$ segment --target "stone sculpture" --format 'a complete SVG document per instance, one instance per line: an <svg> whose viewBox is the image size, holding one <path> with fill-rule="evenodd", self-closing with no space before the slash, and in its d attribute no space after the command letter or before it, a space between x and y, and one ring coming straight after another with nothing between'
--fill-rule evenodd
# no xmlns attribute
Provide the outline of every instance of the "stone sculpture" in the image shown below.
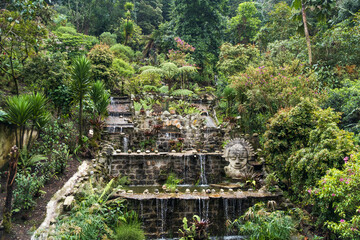
<svg viewBox="0 0 360 240"><path fill-rule="evenodd" d="M224 168L227 177L231 177L233 179L239 180L243 180L247 179L253 175L253 166L249 164L249 162L254 154L251 144L244 139L237 138L232 140L226 145L224 155L225 160L229 162L229 165Z"/></svg>

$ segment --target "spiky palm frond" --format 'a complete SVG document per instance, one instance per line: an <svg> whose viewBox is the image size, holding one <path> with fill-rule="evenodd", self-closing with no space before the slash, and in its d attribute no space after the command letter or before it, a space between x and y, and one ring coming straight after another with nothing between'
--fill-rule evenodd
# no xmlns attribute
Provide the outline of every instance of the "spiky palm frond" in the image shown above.
<svg viewBox="0 0 360 240"><path fill-rule="evenodd" d="M90 96L94 104L95 111L96 111L99 116L106 116L108 113L107 105L108 106L110 102L110 95L106 89L104 83L100 81L96 81L92 86L90 93Z"/></svg>
<svg viewBox="0 0 360 240"><path fill-rule="evenodd" d="M20 127L25 126L26 122L30 119L33 112L33 108L32 105L29 100L29 96L27 95L21 95L19 96L14 96L7 98L6 103L5 113L6 113L5 119L11 123L16 125Z"/></svg>
<svg viewBox="0 0 360 240"><path fill-rule="evenodd" d="M45 125L50 119L50 114L47 110L46 108L47 98L41 93L33 93L29 96L29 100L32 106L32 115L30 119L37 128L39 129Z"/></svg>
<svg viewBox="0 0 360 240"><path fill-rule="evenodd" d="M84 56L82 56L74 60L71 73L72 80L71 89L75 98L79 100L82 99L89 89L91 81L90 78L90 72L91 66L90 61Z"/></svg>

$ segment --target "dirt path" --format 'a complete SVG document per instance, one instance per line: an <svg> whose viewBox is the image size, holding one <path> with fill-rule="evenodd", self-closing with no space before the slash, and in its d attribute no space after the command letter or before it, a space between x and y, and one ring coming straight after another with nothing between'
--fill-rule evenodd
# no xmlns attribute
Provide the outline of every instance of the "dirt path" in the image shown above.
<svg viewBox="0 0 360 240"><path fill-rule="evenodd" d="M30 239L33 231L37 229L44 219L45 217L47 204L53 195L55 193L76 173L79 166L80 162L76 160L71 160L68 164L68 166L64 174L56 178L52 179L41 189L47 193L41 197L37 199L37 204L33 210L33 211L18 213L13 216L13 224L12 233L6 234L2 240L26 240ZM4 204L6 193L1 191L0 196L0 209L2 210ZM3 177L1 180L1 186L5 186L5 180Z"/></svg>

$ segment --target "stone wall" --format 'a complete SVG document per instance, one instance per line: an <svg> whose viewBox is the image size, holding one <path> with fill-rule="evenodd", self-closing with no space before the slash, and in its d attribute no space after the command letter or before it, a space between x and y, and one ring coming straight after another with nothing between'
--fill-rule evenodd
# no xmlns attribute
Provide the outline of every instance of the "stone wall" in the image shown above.
<svg viewBox="0 0 360 240"><path fill-rule="evenodd" d="M0 168L1 168L6 164L8 160L7 157L10 152L12 145L13 147L16 143L15 134L15 127L8 124L0 123ZM29 137L29 132L26 132L24 136L24 140L25 144L27 144ZM35 130L33 133L33 139L37 137L37 133Z"/></svg>
<svg viewBox="0 0 360 240"><path fill-rule="evenodd" d="M131 182L132 185L160 185L165 182L170 173L174 173L179 178L184 180L182 184L202 184L219 183L225 178L224 168L228 163L222 158L220 153L196 154L191 153L148 153L134 153L130 154L124 153L118 153L108 156L108 161L109 173L113 176L127 176Z"/></svg>
<svg viewBox="0 0 360 240"><path fill-rule="evenodd" d="M173 237L180 237L179 229L182 229L183 223L182 221L185 216L188 219L189 225L194 214L198 215L202 219L208 219L210 223L209 232L210 236L219 236L230 235L233 233L227 232L226 226L227 220L233 220L244 214L249 207L260 201L266 202L270 200L279 201L280 196L276 195L244 192L243 194L238 195L238 193L232 194L214 194L206 195L200 194L196 195L176 194L144 195L133 195L123 194L122 197L126 199L128 204L128 209L136 211L143 223L144 229L148 238Z"/></svg>

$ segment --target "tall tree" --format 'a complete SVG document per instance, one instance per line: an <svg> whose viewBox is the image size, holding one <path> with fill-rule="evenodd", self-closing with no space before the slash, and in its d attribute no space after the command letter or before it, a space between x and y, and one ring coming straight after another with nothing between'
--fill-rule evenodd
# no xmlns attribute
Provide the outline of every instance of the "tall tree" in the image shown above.
<svg viewBox="0 0 360 240"><path fill-rule="evenodd" d="M230 24L230 31L235 35L234 37L235 43L241 43L246 44L251 42L255 40L255 37L259 28L261 21L258 16L259 14L258 10L257 10L254 2L246 2L239 4L237 11L237 15L231 19Z"/></svg>
<svg viewBox="0 0 360 240"><path fill-rule="evenodd" d="M212 66L216 63L219 52L219 48L222 42L223 37L224 23L223 18L220 13L219 5L224 1L222 0L174 0L174 9L172 17L175 23L175 31L178 36L196 48L196 50L193 55L197 64L202 70L203 74L210 74Z"/></svg>
<svg viewBox="0 0 360 240"><path fill-rule="evenodd" d="M41 1L34 1L32 4L27 1L19 0L21 1L15 1L6 6L11 10L1 9L0 14L0 71L10 79L11 79L14 84L16 94L19 94L18 81L23 77L20 70L24 64L27 58L39 49L43 38L46 36L47 32L41 21L41 12L47 6Z"/></svg>
<svg viewBox="0 0 360 240"><path fill-rule="evenodd" d="M124 6L124 7L126 11L126 20L124 24L124 28L125 40L124 45L126 46L130 38L134 31L134 25L131 19L131 12L134 8L134 4L129 2L127 2Z"/></svg>
<svg viewBox="0 0 360 240"><path fill-rule="evenodd" d="M325 21L327 16L331 15L331 9L335 7L336 1L334 0L293 0L292 4L292 8L299 10L300 10L301 16L302 17L298 16L298 19L301 19L303 24L303 30L306 40L308 50L308 54L309 64L312 65L312 56L311 43L309 31L308 26L308 20L307 11L311 10L320 21Z"/></svg>
<svg viewBox="0 0 360 240"><path fill-rule="evenodd" d="M91 67L91 65L89 60L84 56L83 56L76 59L75 60L72 67L72 73L71 71L72 81L71 86L74 97L78 102L79 104L79 137L78 141L81 146L83 144L82 139L83 123L82 119L83 109L83 100L85 96L89 91L91 82L90 77L91 71L90 73Z"/></svg>
<svg viewBox="0 0 360 240"><path fill-rule="evenodd" d="M162 5L159 0L141 0L136 3L136 5L134 13L136 14L136 22L142 29L142 31L144 35L148 35L152 33L160 24L163 20L162 11Z"/></svg>

